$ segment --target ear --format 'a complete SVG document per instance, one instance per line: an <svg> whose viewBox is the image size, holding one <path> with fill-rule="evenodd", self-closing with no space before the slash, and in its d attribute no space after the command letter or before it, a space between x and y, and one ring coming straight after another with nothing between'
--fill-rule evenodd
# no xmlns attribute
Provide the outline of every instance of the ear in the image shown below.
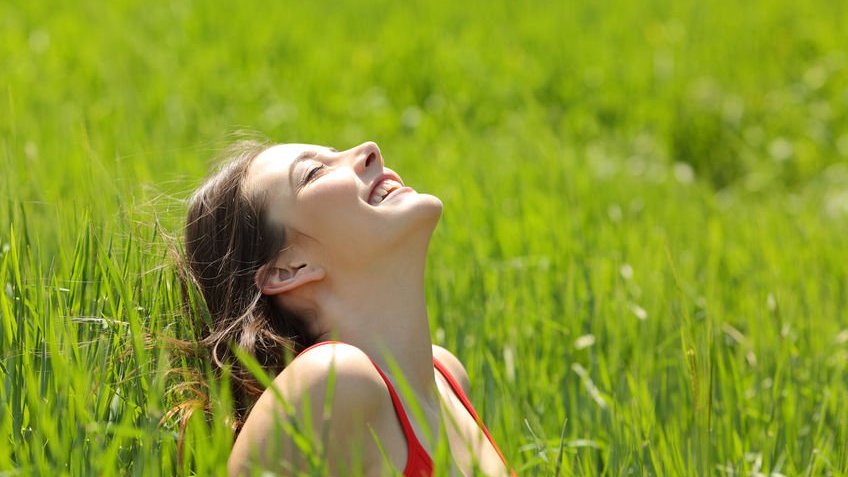
<svg viewBox="0 0 848 477"><path fill-rule="evenodd" d="M272 263L263 266L255 273L254 280L257 286L264 295L276 295L289 292L298 288L306 284L322 280L326 274L323 268L309 265L304 263L300 264L288 265L277 263Z"/></svg>

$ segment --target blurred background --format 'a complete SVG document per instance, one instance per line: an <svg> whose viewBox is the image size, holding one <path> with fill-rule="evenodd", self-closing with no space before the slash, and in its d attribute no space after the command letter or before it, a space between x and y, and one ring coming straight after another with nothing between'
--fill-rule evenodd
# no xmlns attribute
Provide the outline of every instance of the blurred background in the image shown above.
<svg viewBox="0 0 848 477"><path fill-rule="evenodd" d="M344 149L372 139L408 184L441 197L446 207L432 246L428 283L434 342L454 350L470 370L474 401L512 464L524 475L846 475L848 469L848 360L848 234L848 3L828 1L560 1L140 2L19 2L0 0L0 282L0 380L1 475L199 474L220 472L231 442L225 422L227 399L215 386L205 390L221 408L215 418L178 421L166 412L180 398L168 391L170 355L143 336L189 336L169 248L181 231L186 199L224 147L246 130L278 142L307 142ZM185 459L177 461L177 435L186 432Z"/></svg>

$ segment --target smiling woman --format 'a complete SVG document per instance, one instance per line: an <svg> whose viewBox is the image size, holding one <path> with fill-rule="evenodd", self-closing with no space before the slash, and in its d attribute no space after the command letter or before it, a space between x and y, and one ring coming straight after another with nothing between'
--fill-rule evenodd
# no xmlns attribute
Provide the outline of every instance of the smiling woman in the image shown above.
<svg viewBox="0 0 848 477"><path fill-rule="evenodd" d="M305 144L268 145L254 142L242 144L227 163L201 186L191 199L185 235L186 256L192 278L201 290L214 322L203 340L217 369L230 368L240 431L228 460L229 475L245 475L261 469L289 473L311 468L292 429L322 430L304 433L312 448L321 450L325 471L333 475L386 475L398 470L415 477L434 475L432 453L443 438L452 457L449 469L439 469L439 474L500 476L510 474L503 456L468 399L468 378L462 363L448 351L432 344L425 301L424 276L428 243L441 215L442 201L405 186L400 176L385 166L380 149L371 141L345 151ZM233 354L232 347L239 346L275 376L272 388L264 389ZM410 391L401 396L395 389L403 381ZM422 412L412 414L413 405Z"/></svg>

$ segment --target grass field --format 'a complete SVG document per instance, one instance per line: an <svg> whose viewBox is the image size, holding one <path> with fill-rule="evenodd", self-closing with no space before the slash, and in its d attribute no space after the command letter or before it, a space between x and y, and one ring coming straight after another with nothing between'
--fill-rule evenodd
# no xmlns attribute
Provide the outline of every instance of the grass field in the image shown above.
<svg viewBox="0 0 848 477"><path fill-rule="evenodd" d="M251 129L280 142L310 142L344 148L375 139L389 164L417 189L442 197L446 209L434 239L427 273L433 340L454 351L470 371L474 403L520 476L848 476L848 6L838 1L562 1L280 2L115 1L33 2L0 0L0 468L0 475L209 475L222 473L232 440L226 422L228 398L214 382L208 390L216 409L209 424L197 412L187 423L183 461L176 458L180 422L165 413L199 384L172 393L174 356L161 344L165 337L190 337L166 235L179 236L187 196L206 174L213 158L239 129Z"/></svg>

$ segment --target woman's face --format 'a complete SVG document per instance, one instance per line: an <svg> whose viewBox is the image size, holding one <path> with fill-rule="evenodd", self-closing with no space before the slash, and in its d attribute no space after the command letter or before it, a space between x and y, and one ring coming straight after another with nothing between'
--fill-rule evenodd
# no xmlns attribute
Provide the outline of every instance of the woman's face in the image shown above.
<svg viewBox="0 0 848 477"><path fill-rule="evenodd" d="M403 250L416 238L428 240L441 213L442 202L434 196L419 193L407 186L395 172L385 167L381 153L376 143L368 142L345 151L320 146L300 144L284 144L270 147L254 159L246 178L246 192L253 194L265 194L272 226L284 226L290 239L303 240L317 246L321 253L329 254L331 259L362 265Z"/></svg>

